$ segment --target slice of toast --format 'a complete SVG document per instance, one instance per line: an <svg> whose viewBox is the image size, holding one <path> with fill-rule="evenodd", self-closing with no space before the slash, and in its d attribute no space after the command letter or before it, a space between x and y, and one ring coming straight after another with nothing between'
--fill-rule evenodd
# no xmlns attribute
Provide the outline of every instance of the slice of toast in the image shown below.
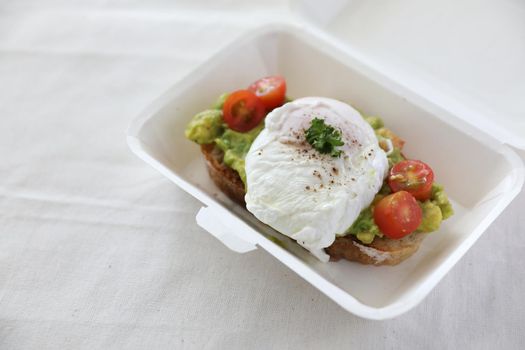
<svg viewBox="0 0 525 350"><path fill-rule="evenodd" d="M418 249L425 236L423 233L415 233L398 240L395 240L384 237L376 237L371 244L362 244L355 236L350 234L343 237L337 237L335 242L325 250L330 256L333 261L344 259L357 262L364 264L383 265L396 265L414 254ZM211 178L218 188L230 198L239 204L245 207L245 190L243 182L237 172L223 163L223 159L224 153L213 144L201 145L201 150L205 158L208 171Z"/></svg>

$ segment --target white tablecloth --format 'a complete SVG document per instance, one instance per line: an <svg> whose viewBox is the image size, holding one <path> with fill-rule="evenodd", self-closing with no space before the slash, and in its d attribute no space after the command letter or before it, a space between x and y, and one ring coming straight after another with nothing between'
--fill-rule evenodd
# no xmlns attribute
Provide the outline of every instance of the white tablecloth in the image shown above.
<svg viewBox="0 0 525 350"><path fill-rule="evenodd" d="M212 349L350 348L389 349L461 349L524 348L525 282L524 192L517 198L446 277L419 306L397 319L379 322L353 317L260 249L242 256L231 252L195 224L194 216L201 204L128 152L124 132L130 120L156 96L260 18L282 16L289 6L277 0L267 2L215 1L205 5L190 1L125 1L3 0L0 6L0 349L136 349L199 348ZM465 94L481 100L491 94L493 108L504 106L523 114L524 70L514 57L525 57L524 51L480 56L473 66L465 56L487 47L467 47L465 53L446 41L429 44L417 39L436 31L435 25L447 28L446 21L434 21L414 32L410 19L423 9L419 2L398 0L379 7L376 2L353 1L355 26L354 43L370 54L438 76ZM498 3L463 1L452 14L453 30L471 34L472 28L456 24L464 15L471 19L487 6L492 5L498 21L512 21L525 12L524 4L509 0ZM490 94L497 86L508 87L506 93ZM391 44L396 33L407 38ZM525 31L509 39L519 43ZM512 63L523 70L509 74ZM428 4L430 12L445 5ZM443 51L436 50L433 45L442 45ZM434 11L441 20L445 13ZM419 46L417 59L411 56Z"/></svg>

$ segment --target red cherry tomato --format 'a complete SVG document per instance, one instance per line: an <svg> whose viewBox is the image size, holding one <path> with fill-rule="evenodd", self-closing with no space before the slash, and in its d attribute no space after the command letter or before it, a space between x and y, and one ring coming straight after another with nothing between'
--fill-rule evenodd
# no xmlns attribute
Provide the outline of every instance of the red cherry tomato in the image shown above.
<svg viewBox="0 0 525 350"><path fill-rule="evenodd" d="M415 198L423 201L428 200L431 196L432 186L434 179L434 174L431 168L426 164L417 160L405 160L394 165L390 171L388 179L388 184L393 192L406 191L412 194Z"/></svg>
<svg viewBox="0 0 525 350"><path fill-rule="evenodd" d="M421 223L422 217L422 211L415 198L409 193L405 191L400 191L389 195L380 200L374 207L374 221L384 235L389 238L394 239L399 239L415 231Z"/></svg>
<svg viewBox="0 0 525 350"><path fill-rule="evenodd" d="M232 129L239 132L246 132L257 126L265 116L265 107L261 100L253 93L247 90L238 90L229 95L223 105L223 118L227 125Z"/></svg>
<svg viewBox="0 0 525 350"><path fill-rule="evenodd" d="M251 91L259 97L265 106L267 110L270 110L280 106L284 103L285 99L286 89L286 83L284 78L280 76L270 76L258 80L251 84L248 88L249 91Z"/></svg>

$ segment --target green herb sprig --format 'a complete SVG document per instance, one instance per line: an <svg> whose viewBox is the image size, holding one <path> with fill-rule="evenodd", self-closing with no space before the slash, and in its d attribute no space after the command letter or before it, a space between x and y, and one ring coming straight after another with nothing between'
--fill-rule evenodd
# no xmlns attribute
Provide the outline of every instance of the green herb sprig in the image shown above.
<svg viewBox="0 0 525 350"><path fill-rule="evenodd" d="M315 118L311 121L311 125L305 132L307 142L318 151L323 154L329 154L333 157L339 157L343 151L337 149L335 147L345 145L341 138L341 133L330 125L326 124L323 119Z"/></svg>

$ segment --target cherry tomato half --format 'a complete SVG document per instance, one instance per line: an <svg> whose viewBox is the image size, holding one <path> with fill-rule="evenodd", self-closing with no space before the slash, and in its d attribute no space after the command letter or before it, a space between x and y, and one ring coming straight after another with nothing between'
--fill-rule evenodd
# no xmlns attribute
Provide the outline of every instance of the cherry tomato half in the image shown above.
<svg viewBox="0 0 525 350"><path fill-rule="evenodd" d="M249 131L258 125L265 116L265 107L261 100L252 92L247 90L238 90L229 95L223 105L223 119L230 128L236 131L243 132Z"/></svg>
<svg viewBox="0 0 525 350"><path fill-rule="evenodd" d="M267 110L270 110L280 106L284 103L285 99L286 89L286 83L284 78L280 76L270 76L258 80L251 84L248 88L249 91L251 91L261 99Z"/></svg>
<svg viewBox="0 0 525 350"><path fill-rule="evenodd" d="M405 191L400 191L389 195L380 200L374 207L374 221L384 235L392 239L399 239L415 231L421 223L422 219L422 210L413 196L409 193Z"/></svg>
<svg viewBox="0 0 525 350"><path fill-rule="evenodd" d="M393 192L396 192L404 190L412 194L415 198L423 201L431 198L432 186L434 179L434 174L431 168L426 164L417 160L405 160L394 165L390 171L388 182L389 186Z"/></svg>

